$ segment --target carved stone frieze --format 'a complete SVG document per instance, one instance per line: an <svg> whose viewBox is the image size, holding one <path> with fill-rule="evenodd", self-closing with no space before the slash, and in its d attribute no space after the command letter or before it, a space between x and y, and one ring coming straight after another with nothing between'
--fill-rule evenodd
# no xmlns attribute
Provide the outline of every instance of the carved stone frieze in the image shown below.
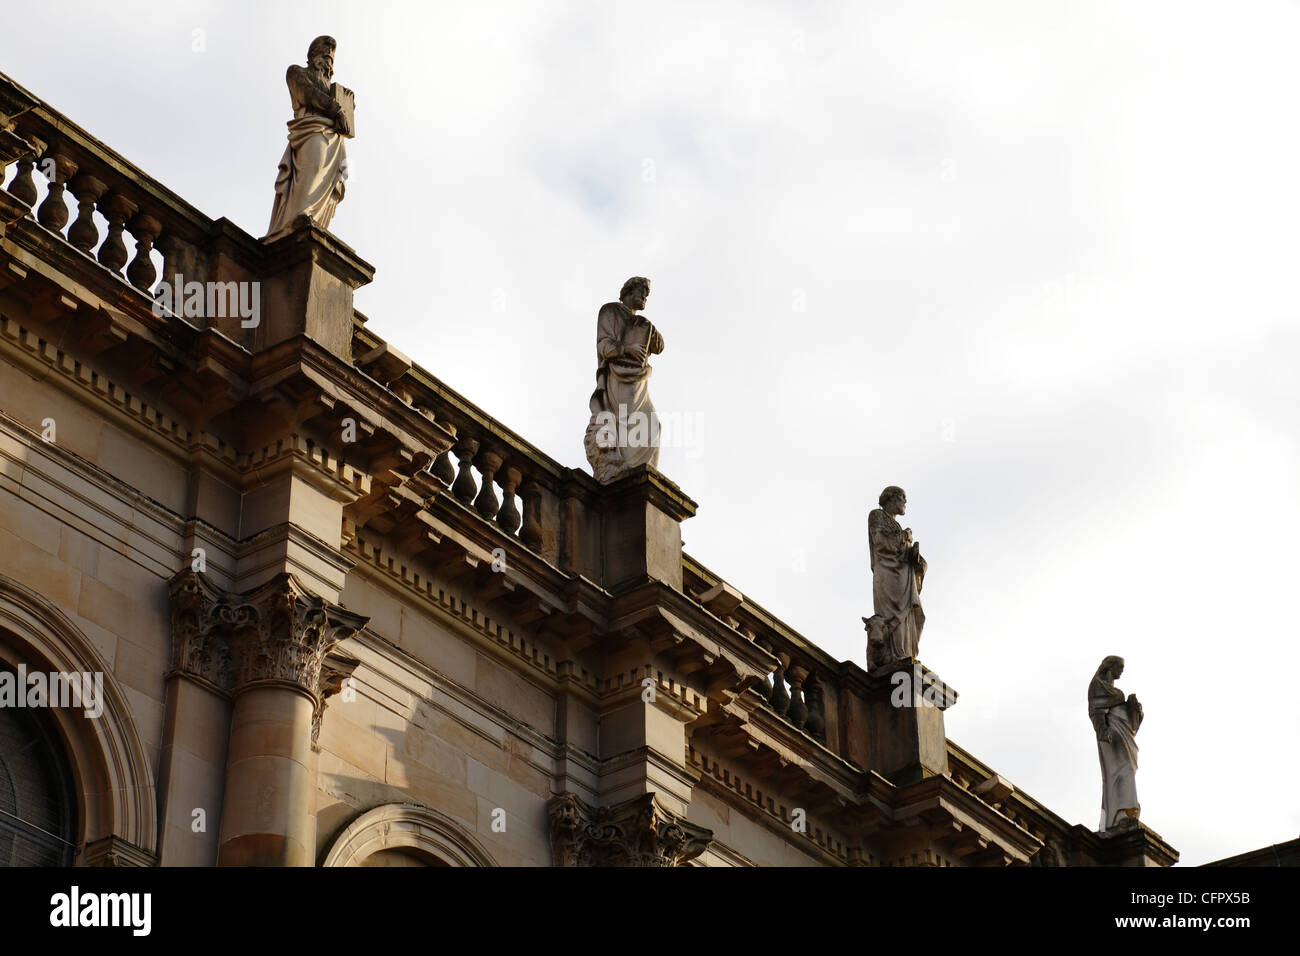
<svg viewBox="0 0 1300 956"><path fill-rule="evenodd" d="M196 677L224 691L233 692L255 682L278 682L291 684L309 693L319 703L322 699L321 677L323 660L333 647L366 625L368 619L327 602L305 589L292 574L282 573L260 587L244 594L233 594L217 588L201 574L187 569L173 578L170 587L172 610L173 670Z"/></svg>
<svg viewBox="0 0 1300 956"><path fill-rule="evenodd" d="M591 807L572 793L556 795L549 801L550 833L554 864L558 866L676 866L695 858L707 848L713 837L712 831L690 823L665 810L651 792L611 807Z"/></svg>

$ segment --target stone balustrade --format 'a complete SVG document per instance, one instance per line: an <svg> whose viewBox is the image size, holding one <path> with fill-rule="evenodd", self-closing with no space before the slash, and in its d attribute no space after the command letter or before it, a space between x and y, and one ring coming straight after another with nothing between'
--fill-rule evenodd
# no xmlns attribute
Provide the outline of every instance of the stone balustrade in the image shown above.
<svg viewBox="0 0 1300 956"><path fill-rule="evenodd" d="M170 283L177 274L202 282L208 278L206 249L223 228L93 137L6 78L0 75L0 129L5 129L0 149L0 177L8 195L29 207L29 214L49 232L148 296L160 280Z"/></svg>
<svg viewBox="0 0 1300 956"><path fill-rule="evenodd" d="M436 455L425 469L447 495L503 534L518 541L550 563L572 569L576 532L572 533L566 550L563 517L567 514L576 520L575 499L589 497L595 486L588 476L564 467L364 329L365 317L358 314L352 343L357 365L411 406L456 436L451 448Z"/></svg>
<svg viewBox="0 0 1300 956"><path fill-rule="evenodd" d="M751 688L749 693L757 695L766 707L791 726L833 749L838 739L837 708L833 706L836 684L843 665L756 605L690 558L684 556L686 590L708 609L777 659L775 669L761 684Z"/></svg>

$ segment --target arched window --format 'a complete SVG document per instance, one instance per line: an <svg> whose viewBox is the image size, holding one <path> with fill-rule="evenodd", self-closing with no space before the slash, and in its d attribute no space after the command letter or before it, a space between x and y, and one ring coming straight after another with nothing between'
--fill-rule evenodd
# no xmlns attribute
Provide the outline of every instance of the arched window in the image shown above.
<svg viewBox="0 0 1300 956"><path fill-rule="evenodd" d="M73 863L76 805L68 763L49 716L40 708L0 707L0 867L27 866L69 866ZM9 668L0 665L0 669L14 674Z"/></svg>
<svg viewBox="0 0 1300 956"><path fill-rule="evenodd" d="M433 809L413 804L390 804L377 807L360 815L337 837L322 862L322 866L427 866L486 867L495 865L493 859L464 826L452 818Z"/></svg>

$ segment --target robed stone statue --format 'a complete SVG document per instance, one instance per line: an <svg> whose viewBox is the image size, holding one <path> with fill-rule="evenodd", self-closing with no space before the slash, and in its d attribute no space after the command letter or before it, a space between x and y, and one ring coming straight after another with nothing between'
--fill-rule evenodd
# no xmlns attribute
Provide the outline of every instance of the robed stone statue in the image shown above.
<svg viewBox="0 0 1300 956"><path fill-rule="evenodd" d="M919 641L925 618L919 598L927 565L912 537L912 531L901 527L895 517L905 514L906 493L896 485L883 489L879 499L879 508L869 512L868 523L871 568L873 576L874 616L863 619L868 633L868 670L872 671L899 662L918 659Z"/></svg>
<svg viewBox="0 0 1300 956"><path fill-rule="evenodd" d="M650 289L649 279L633 276L624 283L618 301L602 306L598 314L596 342L597 360L596 387L590 399L591 418L584 439L584 447L595 478L602 484L610 483L641 464L658 467L660 423L648 393L648 385L652 372L647 358L664 350L664 339L652 323L638 313L645 308Z"/></svg>
<svg viewBox="0 0 1300 956"><path fill-rule="evenodd" d="M1143 710L1135 695L1126 696L1113 684L1123 673L1124 660L1117 656L1109 656L1104 659L1090 683L1088 691L1088 712L1096 734L1103 782L1102 809L1099 831L1102 835L1135 828L1138 824L1140 807L1136 792L1135 775L1138 764L1138 750L1135 737L1143 717Z"/></svg>
<svg viewBox="0 0 1300 956"><path fill-rule="evenodd" d="M344 141L354 136L354 93L332 81L335 39L321 35L309 45L307 66L290 65L286 75L294 117L288 121L288 144L279 165L272 216L265 241L289 231L299 216L306 215L324 230L328 228L338 204L344 197L347 166Z"/></svg>

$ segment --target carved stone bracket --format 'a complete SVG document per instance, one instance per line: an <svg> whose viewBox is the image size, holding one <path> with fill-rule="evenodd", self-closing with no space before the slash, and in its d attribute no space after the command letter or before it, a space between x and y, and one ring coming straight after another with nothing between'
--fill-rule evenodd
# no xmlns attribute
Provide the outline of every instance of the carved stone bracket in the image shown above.
<svg viewBox="0 0 1300 956"><path fill-rule="evenodd" d="M651 792L611 807L592 807L570 792L553 797L548 804L551 843L555 866L676 866L695 858L707 848L713 837L711 830L692 824L665 810Z"/></svg>
<svg viewBox="0 0 1300 956"><path fill-rule="evenodd" d="M222 591L197 572L186 570L174 577L170 585L172 613L173 671L193 676L229 694L256 682L288 683L310 694L318 708L325 695L321 683L323 661L332 648L365 626L368 619L329 603L305 589L292 574L282 573L260 587L241 595Z"/></svg>

